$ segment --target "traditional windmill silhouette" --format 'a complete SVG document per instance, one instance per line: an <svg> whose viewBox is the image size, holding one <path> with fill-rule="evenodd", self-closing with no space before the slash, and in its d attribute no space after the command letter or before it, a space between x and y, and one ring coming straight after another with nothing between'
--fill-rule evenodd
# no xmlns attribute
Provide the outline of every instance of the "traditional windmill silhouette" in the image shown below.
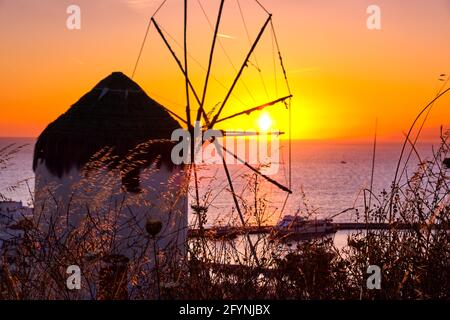
<svg viewBox="0 0 450 320"><path fill-rule="evenodd" d="M227 93L211 118L205 110L205 100L208 90L208 85L211 78L211 70L213 65L217 43L220 42L219 31L224 11L225 0L220 0L216 21L213 30L213 34L203 88L201 94L196 91L190 78L188 64L188 55L189 55L187 34L188 26L188 1L184 0L183 47L183 61L178 57L168 38L174 39L162 26L157 20L157 14L165 5L168 0L164 0L150 18L140 50L132 74L132 79L135 74L149 33L152 25L177 65L184 78L186 97L186 110L184 118L172 110L166 110L184 124L192 135L194 131L195 122L204 121L203 130L215 129L217 124L228 120L255 112L280 103L284 104L288 111L289 116L288 129L289 141L288 148L289 160L289 172L288 185L286 186L268 176L247 162L232 151L221 145L221 153L227 153L243 165L256 174L286 193L285 204L291 192L291 105L292 95L289 84L271 14L258 0L254 0L265 15L265 20L239 68L236 69L236 74L232 83L227 89ZM269 29L276 49L274 61L277 59L282 71L284 81L288 94L251 108L244 108L240 111L225 117L221 117L236 86L240 80L245 68L252 63L251 58L260 42L261 38ZM237 196L230 171L224 157L222 155L222 164L233 199L234 204L240 220L244 227L246 224L239 200ZM191 152L189 175L194 178L196 208L200 206L198 169L194 160L195 154ZM264 135L283 134L283 132L274 133L270 132L240 132L221 130L223 136L231 135L235 136L244 135ZM254 247L248 235L246 235L254 258L258 262ZM194 118L191 114L193 103L199 107ZM238 0L237 1L242 20L246 23ZM196 150L193 139L191 139L191 150ZM206 17L209 21L200 1L197 1ZM195 101L190 101L192 96ZM222 49L225 50L221 44Z"/></svg>

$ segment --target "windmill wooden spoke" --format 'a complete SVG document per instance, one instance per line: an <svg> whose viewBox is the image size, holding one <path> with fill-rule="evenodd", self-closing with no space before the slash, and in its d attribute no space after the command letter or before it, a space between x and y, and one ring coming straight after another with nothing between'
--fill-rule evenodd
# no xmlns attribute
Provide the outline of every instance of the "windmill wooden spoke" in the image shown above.
<svg viewBox="0 0 450 320"><path fill-rule="evenodd" d="M134 66L131 79L133 79L140 60L145 44L147 37L151 26L151 22L153 21L150 20L147 27L143 41L141 46L139 52L137 59ZM155 11L151 17L154 17L164 5L165 4L167 0L164 0L158 7Z"/></svg>
<svg viewBox="0 0 450 320"><path fill-rule="evenodd" d="M188 124L189 128L192 128L192 125L190 113L190 108L189 87L188 69L187 52L187 0L184 0L184 73L185 79L186 101L186 117ZM194 156L191 152L191 160L192 160ZM192 145L193 147L193 142Z"/></svg>
<svg viewBox="0 0 450 320"><path fill-rule="evenodd" d="M229 90L216 115L215 115L208 128L212 128L215 124L234 89L244 69L247 65L249 59L257 45L263 34L268 24L271 20L271 16L270 14L260 31L255 40L244 61Z"/></svg>
<svg viewBox="0 0 450 320"><path fill-rule="evenodd" d="M178 66L185 77L186 77L186 73L184 68L181 62L172 48L168 42L161 29L158 24L154 18L151 18L152 21L158 33L161 37L164 43L172 55ZM199 106L201 105L201 101L197 93L188 77L187 76L187 81L190 88ZM205 122L209 123L209 121L205 111L203 109L202 112Z"/></svg>
<svg viewBox="0 0 450 320"><path fill-rule="evenodd" d="M221 146L223 150L232 156L241 163L243 164L257 174L262 177L269 182L276 186L280 189L286 192L291 193L293 192L287 187L281 184L275 180L262 173L247 162L239 157L235 154L227 149L226 147L222 146Z"/></svg>
<svg viewBox="0 0 450 320"><path fill-rule="evenodd" d="M224 44L223 46L222 42L219 37L217 40L223 52L229 63L236 73L238 71L233 62L231 58L225 49ZM212 31L214 31L214 29L207 15L205 10L202 5L200 0L196 0L199 5L203 14L209 25ZM245 89L254 102L257 102L246 84L244 80L242 80L242 83ZM225 88L222 84L220 85ZM237 98L236 95L235 98Z"/></svg>
<svg viewBox="0 0 450 320"><path fill-rule="evenodd" d="M196 195L195 193L196 199L196 203L198 207L199 205L199 191L198 180L196 164L193 161L193 167L195 183Z"/></svg>
<svg viewBox="0 0 450 320"><path fill-rule="evenodd" d="M230 173L224 157L222 154L222 159L224 168L227 178L227 179L233 199L234 203L240 219L243 226L243 227L247 226L241 210L239 204L234 188ZM252 255L254 258L257 265L258 266L260 266L258 257L257 256L255 248L252 241L251 240L249 234L247 233L246 235L250 248Z"/></svg>
<svg viewBox="0 0 450 320"><path fill-rule="evenodd" d="M197 215L198 226L199 230L203 233L204 231L203 218L200 211L201 207L200 205L199 194L198 178L197 174L197 170L195 162L194 162L190 165L189 170L189 177L188 181L190 181L191 175L193 171L194 175L195 187L196 205ZM207 252L207 246L206 246L204 241L202 241L201 244L203 251L203 252Z"/></svg>
<svg viewBox="0 0 450 320"><path fill-rule="evenodd" d="M190 181L193 173L194 177L195 185L195 193L197 209L200 205L199 200L199 193L198 180L196 168L196 164L193 162L189 165L188 176L188 181ZM199 228L203 227L202 226L201 220L199 215L198 220L199 224Z"/></svg>
<svg viewBox="0 0 450 320"><path fill-rule="evenodd" d="M198 181L197 168L195 162L192 162L193 172L194 170L194 176L195 190L196 204L197 208L200 208L199 188ZM200 230L203 230L203 223L202 218L200 214L200 212L198 212L198 221Z"/></svg>
<svg viewBox="0 0 450 320"><path fill-rule="evenodd" d="M180 116L174 112L167 108L164 107L162 108L173 116L181 121L185 124L188 125L188 121L184 119Z"/></svg>
<svg viewBox="0 0 450 320"><path fill-rule="evenodd" d="M267 103L248 109L220 119L216 120L215 124L222 122L241 115L248 115L253 112L262 110L265 108L284 101L290 98L292 98L292 94L287 96L283 97Z"/></svg>
<svg viewBox="0 0 450 320"><path fill-rule="evenodd" d="M258 72L258 74L265 92L267 99L269 99L269 95L267 89L262 73L258 60L256 53L255 52L254 57L255 63L249 60L248 62L254 67L255 67ZM236 0L236 1L239 11L244 28L248 39L249 44L251 44L251 39L247 24L245 20L243 11L239 0Z"/></svg>
<svg viewBox="0 0 450 320"><path fill-rule="evenodd" d="M224 2L224 0L221 0L216 24L212 43L210 53L206 77L203 90L201 103L198 112L197 111L196 121L200 121L200 116L204 109L204 103L205 101L208 84L214 53L217 36L220 23L221 19ZM209 125L209 120L207 120L207 116L206 115L205 120L206 124Z"/></svg>

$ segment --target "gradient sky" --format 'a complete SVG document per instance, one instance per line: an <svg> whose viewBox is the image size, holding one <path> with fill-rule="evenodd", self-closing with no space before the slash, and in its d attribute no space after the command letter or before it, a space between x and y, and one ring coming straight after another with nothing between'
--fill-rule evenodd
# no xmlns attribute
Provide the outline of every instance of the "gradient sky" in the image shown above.
<svg viewBox="0 0 450 320"><path fill-rule="evenodd" d="M379 123L379 134L386 138L401 137L420 109L435 96L442 83L438 81L440 73L450 73L450 0L319 0L259 0L272 14L293 94L293 137L305 139L368 139L373 135L376 117ZM151 0L35 0L0 0L0 136L36 136L52 121L65 111L100 80L114 71L122 71L130 76L145 32L149 17L161 1ZM152 26L135 79L151 97L180 114L184 114L185 90L182 75ZM271 32L267 30L249 66L244 71L243 77L223 114L225 116L270 100L285 93L279 67L274 68ZM201 93L212 32L196 0L189 0L189 71L196 90ZM250 45L235 0L227 0L224 10L220 41L235 67L239 67ZM217 46L206 105L208 110L222 101L235 73L222 48ZM173 38L182 43L182 0L169 0L156 19ZM264 13L253 0L240 0L250 38L254 39L265 18ZM430 128L450 124L450 96L437 103L427 123ZM366 28L366 8L372 4L380 5L382 30L372 31ZM75 3L81 7L81 30L66 29L67 6ZM282 104L267 109L278 129L287 130L287 113ZM260 114L242 117L223 126L229 129L245 129L255 127ZM219 1L200 0L210 21L214 23ZM169 38L181 60L183 51ZM261 72L261 77L255 65L257 61Z"/></svg>

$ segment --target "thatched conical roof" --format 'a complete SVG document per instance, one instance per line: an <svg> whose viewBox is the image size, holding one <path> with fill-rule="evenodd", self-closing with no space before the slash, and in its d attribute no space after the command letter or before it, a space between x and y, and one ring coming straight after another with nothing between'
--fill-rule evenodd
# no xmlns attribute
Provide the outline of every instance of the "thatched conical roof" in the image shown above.
<svg viewBox="0 0 450 320"><path fill-rule="evenodd" d="M121 72L115 72L101 81L63 114L53 122L49 124L39 137L35 146L33 165L34 170L42 160L51 173L60 177L74 167L81 168L99 151L106 147L110 147L117 159L116 164L121 160L130 155L131 151L141 144L151 141L153 143L143 145L144 150L139 151L139 163L143 160L147 162L157 158L171 166L170 153L172 145L170 139L172 131L181 127L160 104L153 100L133 81Z"/></svg>

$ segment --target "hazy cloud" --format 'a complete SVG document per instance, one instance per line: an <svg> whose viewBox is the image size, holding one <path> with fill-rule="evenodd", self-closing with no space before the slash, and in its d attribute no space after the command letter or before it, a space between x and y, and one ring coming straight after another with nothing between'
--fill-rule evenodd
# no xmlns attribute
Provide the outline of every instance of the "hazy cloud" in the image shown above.
<svg viewBox="0 0 450 320"><path fill-rule="evenodd" d="M236 37L229 35L218 33L217 36L221 38L230 39L236 39Z"/></svg>

